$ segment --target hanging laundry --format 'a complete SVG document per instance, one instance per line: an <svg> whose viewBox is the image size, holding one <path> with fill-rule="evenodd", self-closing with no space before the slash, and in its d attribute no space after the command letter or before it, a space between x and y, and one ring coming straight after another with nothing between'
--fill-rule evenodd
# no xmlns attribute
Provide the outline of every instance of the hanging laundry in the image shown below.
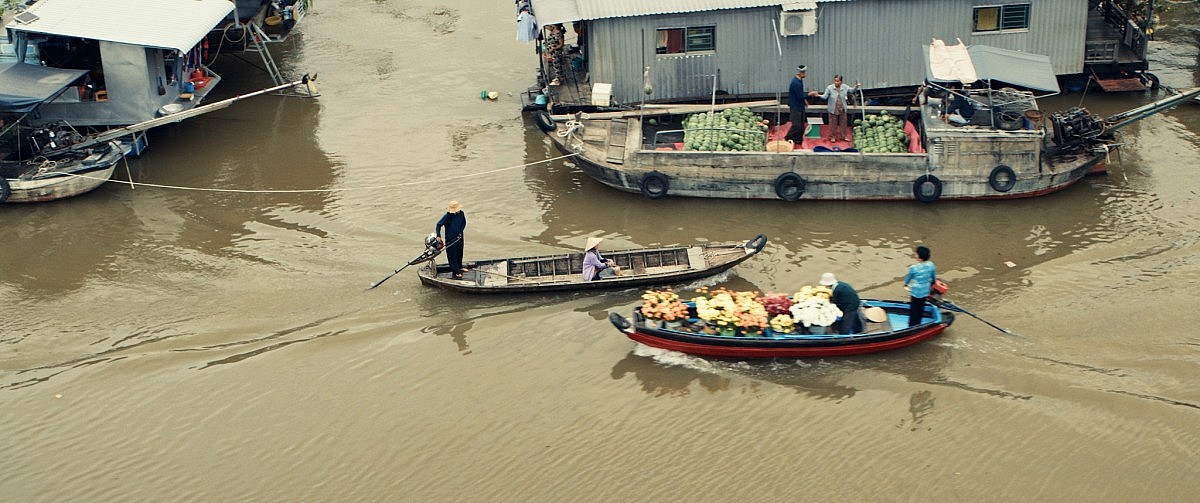
<svg viewBox="0 0 1200 503"><path fill-rule="evenodd" d="M536 40L538 35L538 28L536 20L534 16L531 12L526 10L519 13L517 20L517 40L523 42L530 42Z"/></svg>

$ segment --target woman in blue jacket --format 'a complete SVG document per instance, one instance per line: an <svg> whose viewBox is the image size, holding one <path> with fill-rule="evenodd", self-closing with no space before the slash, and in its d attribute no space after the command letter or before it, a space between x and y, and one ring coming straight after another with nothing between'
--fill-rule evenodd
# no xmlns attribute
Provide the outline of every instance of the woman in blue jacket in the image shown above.
<svg viewBox="0 0 1200 503"><path fill-rule="evenodd" d="M930 295L932 285L936 278L936 269L934 264L929 260L931 255L930 249L924 246L917 246L915 252L918 262L910 266L904 280L904 288L910 292L909 326L914 326L920 323L923 315L926 299Z"/></svg>

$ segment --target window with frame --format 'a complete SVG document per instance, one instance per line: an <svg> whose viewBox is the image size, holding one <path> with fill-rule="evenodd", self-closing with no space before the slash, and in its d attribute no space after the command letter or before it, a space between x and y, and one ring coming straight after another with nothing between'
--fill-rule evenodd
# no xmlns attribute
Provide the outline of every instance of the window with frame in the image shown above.
<svg viewBox="0 0 1200 503"><path fill-rule="evenodd" d="M703 26L699 27L673 28L663 28L657 29L657 35L656 54L681 54L693 52L715 51L715 26Z"/></svg>
<svg viewBox="0 0 1200 503"><path fill-rule="evenodd" d="M973 11L973 32L996 32L1012 30L1024 30L1029 28L1030 4L1012 4L975 7Z"/></svg>

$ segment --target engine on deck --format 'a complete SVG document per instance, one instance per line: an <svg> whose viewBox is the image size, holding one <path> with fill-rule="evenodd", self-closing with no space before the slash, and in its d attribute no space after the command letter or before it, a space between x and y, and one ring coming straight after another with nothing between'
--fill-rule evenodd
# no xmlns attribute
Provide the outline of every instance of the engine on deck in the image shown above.
<svg viewBox="0 0 1200 503"><path fill-rule="evenodd" d="M1105 125L1101 117L1091 114L1084 108L1074 107L1069 109L1051 114L1049 119L1053 127L1053 140L1055 144L1061 147L1081 145L1087 140L1094 138L1104 131Z"/></svg>

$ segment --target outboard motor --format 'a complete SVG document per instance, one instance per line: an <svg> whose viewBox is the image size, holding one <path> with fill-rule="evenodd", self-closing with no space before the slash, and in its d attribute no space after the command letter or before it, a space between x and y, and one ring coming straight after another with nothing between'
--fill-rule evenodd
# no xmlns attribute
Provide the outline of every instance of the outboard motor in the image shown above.
<svg viewBox="0 0 1200 503"><path fill-rule="evenodd" d="M1053 127L1053 142L1061 147L1083 143L1084 140L1095 137L1104 130L1104 122L1099 116L1093 115L1083 108L1075 107L1051 114L1050 121Z"/></svg>
<svg viewBox="0 0 1200 503"><path fill-rule="evenodd" d="M436 233L430 233L425 239L426 250L441 250L444 244L440 242Z"/></svg>

